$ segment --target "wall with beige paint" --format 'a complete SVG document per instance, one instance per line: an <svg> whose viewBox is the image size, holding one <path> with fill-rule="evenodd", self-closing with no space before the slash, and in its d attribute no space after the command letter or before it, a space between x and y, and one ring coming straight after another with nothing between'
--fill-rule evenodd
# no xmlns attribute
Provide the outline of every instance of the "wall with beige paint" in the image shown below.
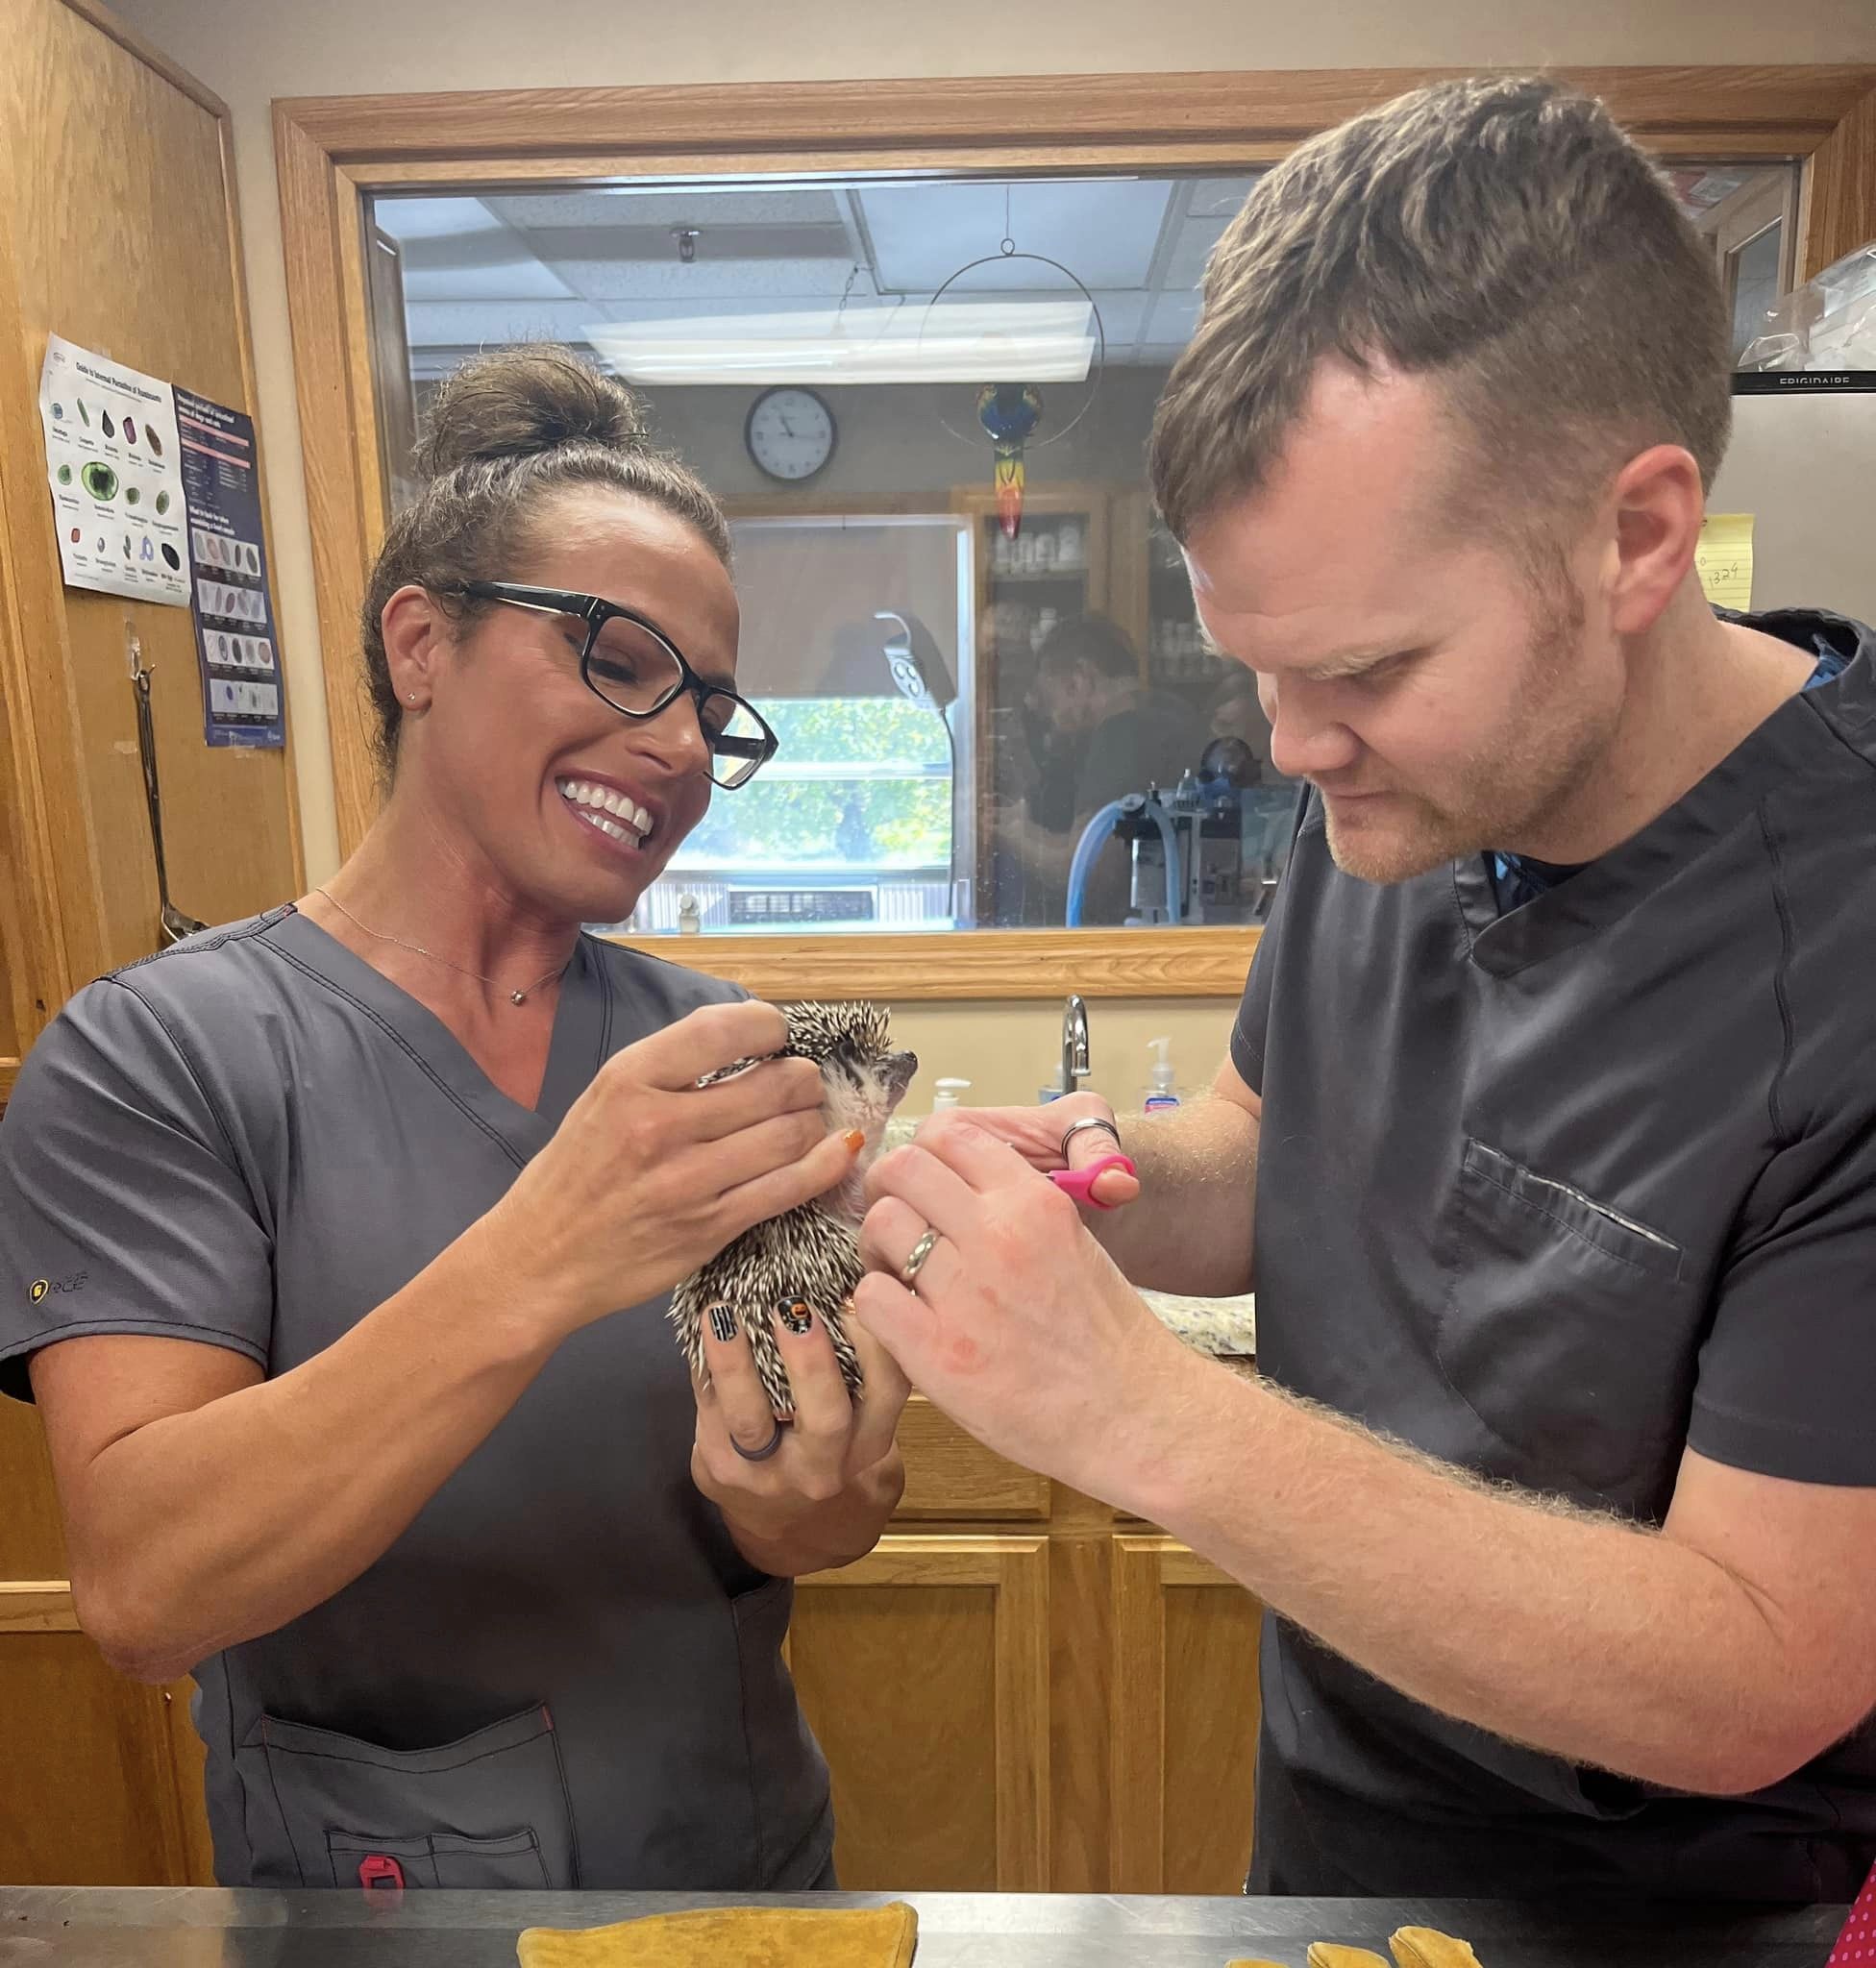
<svg viewBox="0 0 1876 1968"><path fill-rule="evenodd" d="M123 16L223 96L233 111L285 655L296 732L309 875L330 873L336 852L272 146L270 101L279 96L442 89L1011 73L1359 66L1876 62L1876 7L1853 0L1344 0L1333 8L1299 8L1268 0L1077 0L1013 11L1004 0L950 0L942 8L890 0L821 0L779 10L764 0L695 0L686 7L653 7L634 0L327 0L309 8L272 0L112 0ZM935 1070L976 1070L985 1098L1028 1098L1052 1051L1054 1013L1045 1005L928 1006L912 1009L901 1021ZM1152 1033L1172 1030L1186 1072L1221 1056L1229 1008L1213 1002L1097 1008L1097 1078L1117 1074L1116 1094L1131 1095Z"/></svg>

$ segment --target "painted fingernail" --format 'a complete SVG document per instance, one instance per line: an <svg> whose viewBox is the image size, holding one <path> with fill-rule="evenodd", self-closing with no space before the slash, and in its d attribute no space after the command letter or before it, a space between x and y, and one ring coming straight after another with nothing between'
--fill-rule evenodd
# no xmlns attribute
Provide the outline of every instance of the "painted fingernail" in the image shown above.
<svg viewBox="0 0 1876 1968"><path fill-rule="evenodd" d="M708 1308L707 1316L713 1335L719 1342L727 1342L734 1339L737 1332L737 1322L733 1310L726 1303L717 1303Z"/></svg>
<svg viewBox="0 0 1876 1968"><path fill-rule="evenodd" d="M780 1300L777 1307L777 1316L791 1334L800 1337L809 1333L813 1323L813 1311L804 1299L795 1297Z"/></svg>
<svg viewBox="0 0 1876 1968"><path fill-rule="evenodd" d="M856 1155L864 1148L866 1138L864 1132L857 1129L848 1131L843 1135L843 1139L851 1154Z"/></svg>

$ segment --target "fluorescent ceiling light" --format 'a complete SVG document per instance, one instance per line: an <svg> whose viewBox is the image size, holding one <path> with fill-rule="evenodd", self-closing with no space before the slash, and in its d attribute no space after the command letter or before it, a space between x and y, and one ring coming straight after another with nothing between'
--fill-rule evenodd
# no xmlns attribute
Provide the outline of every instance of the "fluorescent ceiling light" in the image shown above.
<svg viewBox="0 0 1876 1968"><path fill-rule="evenodd" d="M1042 382L1086 380L1098 348L1091 305L1079 299L1041 302L1013 299L893 307L855 307L591 325L582 330L588 341L619 376L643 384L771 383Z"/></svg>

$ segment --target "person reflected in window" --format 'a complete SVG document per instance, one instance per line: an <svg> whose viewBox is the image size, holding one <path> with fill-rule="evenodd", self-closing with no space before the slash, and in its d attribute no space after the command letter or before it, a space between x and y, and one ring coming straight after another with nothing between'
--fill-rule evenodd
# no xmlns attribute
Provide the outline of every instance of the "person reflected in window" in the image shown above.
<svg viewBox="0 0 1876 1968"><path fill-rule="evenodd" d="M1005 842L1019 836L1030 895L1046 895L1049 922L1064 921L1069 868L1076 843L1095 815L1109 802L1155 785L1170 792L1188 769L1196 770L1210 734L1198 711L1182 699L1143 683L1137 655L1127 637L1108 617L1092 612L1064 621L1048 635L1038 653L1035 698L1057 757L1074 760L1067 797L1048 805L1032 800L1021 831L1005 826ZM1083 922L1115 923L1123 922L1127 902L1125 857L1117 848L1099 858L1085 901Z"/></svg>
<svg viewBox="0 0 1876 1968"><path fill-rule="evenodd" d="M1039 685L1044 713L1056 732L1085 741L1074 781L1072 832L1076 838L1093 815L1110 801L1155 785L1170 791L1188 769L1196 769L1208 735L1198 713L1182 698L1146 685L1135 650L1121 629L1105 615L1090 613L1069 619L1052 630L1039 651Z"/></svg>
<svg viewBox="0 0 1876 1968"><path fill-rule="evenodd" d="M1231 773L1234 783L1244 788L1278 779L1271 763L1271 728L1260 703L1256 675L1234 665L1213 698L1209 715L1209 728L1214 739L1238 741L1244 748L1249 764L1239 763Z"/></svg>

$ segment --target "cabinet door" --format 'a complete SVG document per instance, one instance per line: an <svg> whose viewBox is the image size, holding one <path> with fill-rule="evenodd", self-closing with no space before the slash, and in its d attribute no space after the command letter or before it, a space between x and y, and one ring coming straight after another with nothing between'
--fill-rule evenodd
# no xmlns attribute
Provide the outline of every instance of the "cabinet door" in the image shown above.
<svg viewBox="0 0 1876 1968"><path fill-rule="evenodd" d="M50 1473L36 1410L0 1400L0 1492L9 1502L0 1529L0 1742L6 1745L5 1772L0 1775L0 1880L19 1884L213 1884L201 1786L201 1748L187 1718L188 1683L162 1689L131 1684L110 1670L74 1618Z"/></svg>
<svg viewBox="0 0 1876 1968"><path fill-rule="evenodd" d="M913 1393L902 1413L897 1436L906 1471L905 1489L894 1521L941 1520L949 1523L1047 1519L1050 1513L1050 1485L1047 1479L1008 1462L981 1445L922 1394Z"/></svg>
<svg viewBox="0 0 1876 1968"><path fill-rule="evenodd" d="M1114 1709L1111 1855L1114 1891L1187 1894L1240 1893L1251 1845L1254 1759L1260 1713L1257 1646L1262 1609L1257 1600L1224 1573L1171 1538L1120 1536L1114 1549Z"/></svg>
<svg viewBox="0 0 1876 1968"><path fill-rule="evenodd" d="M1047 1889L1049 1843L1049 1599L1047 1540L1029 1536L951 1537L891 1535L856 1564L801 1581L788 1655L806 1713L830 1765L837 1828L836 1859L842 1886L853 1889L985 1891Z"/></svg>

